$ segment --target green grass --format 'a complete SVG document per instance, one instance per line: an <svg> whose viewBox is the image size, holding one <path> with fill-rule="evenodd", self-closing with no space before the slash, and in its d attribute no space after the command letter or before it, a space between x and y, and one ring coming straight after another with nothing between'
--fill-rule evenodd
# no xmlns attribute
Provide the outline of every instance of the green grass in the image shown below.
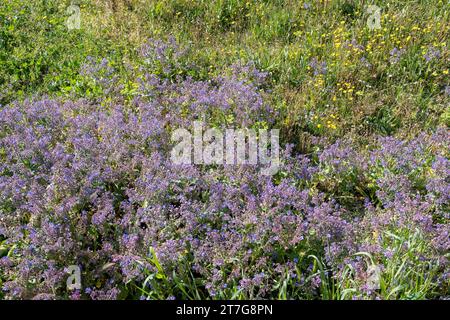
<svg viewBox="0 0 450 320"><path fill-rule="evenodd" d="M133 74L128 66L138 68L137 50L149 37L166 39L173 35L182 47L190 48L185 59L186 66L195 64L196 69L180 70L180 74L205 79L237 61L254 61L259 68L270 73L271 100L283 111L278 123L286 141L296 141L304 132L334 138L346 135L407 135L443 124L448 126L448 99L442 91L448 83L449 7L445 1L374 1L382 9L381 29L370 30L367 25L369 1L246 1L236 0L194 1L180 0L158 1L119 1L74 1L81 9L81 30L68 30L66 26L68 1L34 1L14 0L0 4L0 103L4 104L34 94L66 97L71 95L91 97L94 93L86 89L84 80L78 71L89 55L99 59L106 57L129 88L133 88ZM308 63L314 57L327 63L328 74L315 76ZM441 58L428 62L423 58L429 46L440 48ZM390 63L390 53L393 48L403 48L404 52L397 63ZM362 56L369 61L371 67L364 67L360 60ZM346 46L352 41L365 47L361 50L353 46Z"/></svg>
<svg viewBox="0 0 450 320"><path fill-rule="evenodd" d="M340 275L330 277L322 261L313 255L315 275L321 278L321 291L323 299L333 299L342 300L357 297L363 299L372 299L378 296L384 299L407 300L422 300L431 297L434 293L435 286L434 282L438 269L438 262L424 261L420 258L430 254L431 250L418 230L394 230L383 235L383 249L392 251L392 257L374 257L365 251L354 254L363 258L368 269L371 266L375 268L381 263L384 267L374 279L377 283L372 290L360 291L361 284L352 265L348 264Z"/></svg>

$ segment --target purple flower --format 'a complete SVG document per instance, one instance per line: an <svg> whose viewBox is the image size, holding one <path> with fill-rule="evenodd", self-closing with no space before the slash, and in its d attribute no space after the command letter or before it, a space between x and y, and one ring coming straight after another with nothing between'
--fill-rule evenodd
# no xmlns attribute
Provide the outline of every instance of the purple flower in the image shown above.
<svg viewBox="0 0 450 320"><path fill-rule="evenodd" d="M430 45L427 51L424 56L425 60L428 62L430 62L435 59L439 59L441 57L441 53L440 50Z"/></svg>
<svg viewBox="0 0 450 320"><path fill-rule="evenodd" d="M327 72L327 63L324 61L319 61L315 56L308 65L313 69L314 76L321 75L325 75Z"/></svg>
<svg viewBox="0 0 450 320"><path fill-rule="evenodd" d="M448 85L447 85L444 90L445 94L448 96L450 96L450 86Z"/></svg>
<svg viewBox="0 0 450 320"><path fill-rule="evenodd" d="M399 49L395 47L395 48L390 51L390 57L389 61L393 64L394 64L398 63L400 59L405 52L405 49Z"/></svg>

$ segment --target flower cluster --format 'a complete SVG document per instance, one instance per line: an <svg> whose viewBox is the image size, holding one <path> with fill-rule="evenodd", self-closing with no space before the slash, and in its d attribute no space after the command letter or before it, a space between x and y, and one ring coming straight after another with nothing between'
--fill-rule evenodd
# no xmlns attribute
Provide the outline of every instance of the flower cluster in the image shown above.
<svg viewBox="0 0 450 320"><path fill-rule="evenodd" d="M317 275L310 256L318 257L328 269L330 279L338 279L350 264L355 272L353 280L361 295L371 295L364 289L366 272L361 258L353 255L363 250L387 270L390 257L398 255L387 236L403 230L418 230L427 249L421 259L437 266L422 277L433 277L437 292L445 292L449 273L448 260L445 255L450 250L448 212L450 165L448 158L450 137L446 128L405 141L383 137L369 150L361 150L343 139L308 156L294 154L290 145L285 148L279 173L272 177L260 175L257 166L233 166L175 165L170 160L170 132L200 119L217 126L251 127L263 123L271 125L275 112L266 102L260 88L264 75L248 65L206 81L178 77L170 80L149 72L140 81L139 93L131 105L100 105L86 101L64 102L49 99L31 100L0 108L0 232L10 249L8 255L0 258L0 265L7 280L3 286L7 298L65 299L111 299L140 296L139 289L149 272L166 285L162 298L187 297L174 284L182 275L200 280L195 285L204 297L230 298L238 292L246 298L271 298L285 278L290 297L318 296L326 280ZM66 267L77 264L82 270L82 291L66 292ZM165 55L152 46L144 54ZM152 283L149 291L156 292L158 283Z"/></svg>

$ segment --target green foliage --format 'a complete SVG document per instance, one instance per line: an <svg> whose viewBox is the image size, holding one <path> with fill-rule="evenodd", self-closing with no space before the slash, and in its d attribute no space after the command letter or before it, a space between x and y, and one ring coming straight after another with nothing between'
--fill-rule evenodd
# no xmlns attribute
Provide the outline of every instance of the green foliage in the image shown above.
<svg viewBox="0 0 450 320"><path fill-rule="evenodd" d="M349 294L362 298L370 299L378 296L384 299L394 299L409 300L426 299L433 293L435 277L438 270L438 262L424 261L423 257L429 255L431 250L420 232L416 230L393 230L383 235L383 249L392 251L392 256L388 257L384 256L374 257L366 253L359 253L359 255L365 256L367 263L372 264L380 263L385 266L380 275L379 284L379 288L371 292L361 292L352 287L359 280L354 278L354 270L351 265L347 265L347 269L338 281L339 292L341 300L347 298Z"/></svg>

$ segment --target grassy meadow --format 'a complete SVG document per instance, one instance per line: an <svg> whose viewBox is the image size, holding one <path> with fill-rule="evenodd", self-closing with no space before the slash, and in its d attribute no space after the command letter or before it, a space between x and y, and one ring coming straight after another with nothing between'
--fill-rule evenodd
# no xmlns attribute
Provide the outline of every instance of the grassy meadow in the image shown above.
<svg viewBox="0 0 450 320"><path fill-rule="evenodd" d="M0 287L0 299L449 299L450 99L450 2L438 0L377 1L355 0L73 0L10 0L0 3ZM171 131L201 118L212 128L239 127L258 129L279 129L284 162L276 176L262 179L251 167L228 169L217 166L197 165L187 168L173 167L167 157ZM67 266L81 265L81 288L66 290ZM372 268L377 269L377 286L370 285ZM77 18L80 27L69 26Z"/></svg>

